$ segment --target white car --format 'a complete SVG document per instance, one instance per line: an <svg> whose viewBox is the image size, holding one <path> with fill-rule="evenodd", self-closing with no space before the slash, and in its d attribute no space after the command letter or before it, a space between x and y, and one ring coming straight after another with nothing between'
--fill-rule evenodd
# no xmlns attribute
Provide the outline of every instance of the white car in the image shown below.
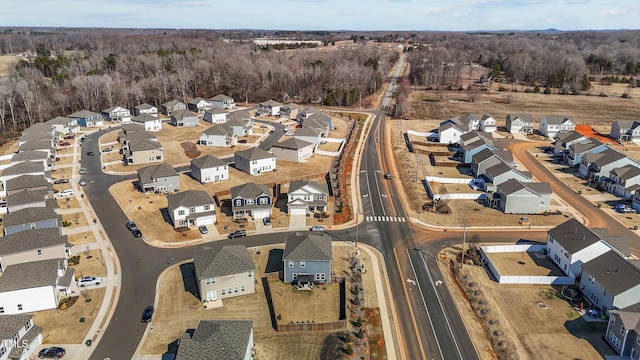
<svg viewBox="0 0 640 360"><path fill-rule="evenodd" d="M93 285L100 285L102 281L102 278L98 277L86 276L84 276L78 280L76 284L80 287L83 287Z"/></svg>
<svg viewBox="0 0 640 360"><path fill-rule="evenodd" d="M320 225L314 225L316 226L312 226L310 229L311 232L323 232L325 231L325 227Z"/></svg>
<svg viewBox="0 0 640 360"><path fill-rule="evenodd" d="M73 196L75 193L73 189L64 189L66 190L62 190L59 194L59 197L62 197Z"/></svg>

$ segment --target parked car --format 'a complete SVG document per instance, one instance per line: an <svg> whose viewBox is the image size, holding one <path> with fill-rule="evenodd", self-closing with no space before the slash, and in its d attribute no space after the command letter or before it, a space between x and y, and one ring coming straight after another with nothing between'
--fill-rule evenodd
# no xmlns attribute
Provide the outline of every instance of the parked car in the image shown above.
<svg viewBox="0 0 640 360"><path fill-rule="evenodd" d="M111 152L113 149L110 147L108 147L102 150L103 153Z"/></svg>
<svg viewBox="0 0 640 360"><path fill-rule="evenodd" d="M80 167L79 174L81 175L85 175L86 173L86 168L82 167L81 169Z"/></svg>
<svg viewBox="0 0 640 360"><path fill-rule="evenodd" d="M275 130L271 130L270 129L269 134L274 134L275 132Z"/></svg>
<svg viewBox="0 0 640 360"><path fill-rule="evenodd" d="M80 179L79 181L79 185L81 186L85 186L87 183L86 179Z"/></svg>
<svg viewBox="0 0 640 360"><path fill-rule="evenodd" d="M62 197L73 196L75 193L73 189L64 189L66 190L62 190L59 194L59 197Z"/></svg>
<svg viewBox="0 0 640 360"><path fill-rule="evenodd" d="M207 234L208 232L208 230L206 226L205 225L201 225L198 227L198 231L199 230L201 234Z"/></svg>
<svg viewBox="0 0 640 360"><path fill-rule="evenodd" d="M132 231L132 235L137 238L142 237L142 235L141 231L137 228L133 230Z"/></svg>
<svg viewBox="0 0 640 360"><path fill-rule="evenodd" d="M71 140L75 138L75 135L67 135L66 137L65 135L63 139L66 140Z"/></svg>
<svg viewBox="0 0 640 360"><path fill-rule="evenodd" d="M41 350L38 354L38 357L41 359L47 358L58 359L62 358L65 355L66 351L64 348L58 347L48 347L50 348L45 348Z"/></svg>
<svg viewBox="0 0 640 360"><path fill-rule="evenodd" d="M85 138L83 136L80 140L80 142L85 142Z"/></svg>
<svg viewBox="0 0 640 360"><path fill-rule="evenodd" d="M389 180L393 178L393 177L391 173L385 173L384 176L385 179Z"/></svg>
<svg viewBox="0 0 640 360"><path fill-rule="evenodd" d="M246 237L246 231L244 230L237 230L239 231L235 231L229 234L228 237L229 239L240 238Z"/></svg>
<svg viewBox="0 0 640 360"><path fill-rule="evenodd" d="M82 276L77 282L78 287L83 287L93 285L98 285L102 282L102 278L98 277L86 276Z"/></svg>
<svg viewBox="0 0 640 360"><path fill-rule="evenodd" d="M247 140L243 139L239 140L238 139L238 143L246 144L247 142Z"/></svg>
<svg viewBox="0 0 640 360"><path fill-rule="evenodd" d="M90 156L94 156L94 152L90 151L86 153L86 154Z"/></svg>
<svg viewBox="0 0 640 360"><path fill-rule="evenodd" d="M67 179L59 179L54 181L54 184L64 184L69 183L69 180Z"/></svg>
<svg viewBox="0 0 640 360"><path fill-rule="evenodd" d="M259 126L261 127L259 128L267 128L268 126L264 124Z"/></svg>
<svg viewBox="0 0 640 360"><path fill-rule="evenodd" d="M67 142L63 142L59 143L59 146L62 147L70 146L71 144L70 142L66 141Z"/></svg>
<svg viewBox="0 0 640 360"><path fill-rule="evenodd" d="M147 323L151 321L154 313L154 307L152 306L147 306L144 310L141 318L141 322L146 323Z"/></svg>
<svg viewBox="0 0 640 360"><path fill-rule="evenodd" d="M126 223L126 226L129 231L134 231L132 230L137 229L137 226L135 222L134 221L130 221Z"/></svg>
<svg viewBox="0 0 640 360"><path fill-rule="evenodd" d="M325 227L320 225L315 225L310 228L310 231L315 232L323 232L325 231Z"/></svg>
<svg viewBox="0 0 640 360"><path fill-rule="evenodd" d="M271 219L269 217L265 217L264 219L263 217L263 225L266 226L271 226Z"/></svg>

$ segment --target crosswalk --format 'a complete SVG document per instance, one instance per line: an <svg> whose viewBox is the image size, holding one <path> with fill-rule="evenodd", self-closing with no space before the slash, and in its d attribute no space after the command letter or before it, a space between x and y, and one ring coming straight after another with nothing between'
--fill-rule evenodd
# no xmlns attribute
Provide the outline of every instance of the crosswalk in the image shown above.
<svg viewBox="0 0 640 360"><path fill-rule="evenodd" d="M384 216L366 216L366 221L388 222L406 222L405 218L404 217Z"/></svg>

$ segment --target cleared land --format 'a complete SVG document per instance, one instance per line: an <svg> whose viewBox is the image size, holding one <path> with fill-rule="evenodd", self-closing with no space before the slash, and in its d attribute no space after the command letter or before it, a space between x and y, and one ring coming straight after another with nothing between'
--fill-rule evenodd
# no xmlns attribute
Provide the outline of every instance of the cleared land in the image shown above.
<svg viewBox="0 0 640 360"><path fill-rule="evenodd" d="M491 253L487 254L492 263L500 275L522 276L526 275L541 276L564 276L562 272L552 261L545 256L539 258L535 253L527 252L514 252L512 253Z"/></svg>
<svg viewBox="0 0 640 360"><path fill-rule="evenodd" d="M19 58L15 55L4 55L0 56L0 77L6 76L8 75L8 71L10 67L18 63Z"/></svg>

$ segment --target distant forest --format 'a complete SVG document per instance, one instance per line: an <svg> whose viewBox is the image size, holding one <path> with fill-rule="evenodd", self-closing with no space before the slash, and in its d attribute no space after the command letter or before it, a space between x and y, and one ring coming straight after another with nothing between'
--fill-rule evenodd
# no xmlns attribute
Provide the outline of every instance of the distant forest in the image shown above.
<svg viewBox="0 0 640 360"><path fill-rule="evenodd" d="M583 90L590 78L627 82L635 87L635 78L640 72L640 31L582 32L562 32L558 31L475 33L436 32L290 32L187 30L0 28L0 54L29 53L31 60L20 62L0 78L0 131L6 137L36 122L84 109L97 112L114 105L130 108L145 102L158 106L172 99L184 101L196 97L208 98L221 93L231 96L239 102L258 102L270 99L293 102L345 106L357 104L382 86L386 75L397 60L400 53L387 46L360 46L367 41L401 43L408 54L410 84L436 89L460 89L470 63L487 67L489 80L575 91ZM321 41L324 45L291 50L289 46L258 46L247 39L267 36ZM345 47L326 47L344 40Z"/></svg>

